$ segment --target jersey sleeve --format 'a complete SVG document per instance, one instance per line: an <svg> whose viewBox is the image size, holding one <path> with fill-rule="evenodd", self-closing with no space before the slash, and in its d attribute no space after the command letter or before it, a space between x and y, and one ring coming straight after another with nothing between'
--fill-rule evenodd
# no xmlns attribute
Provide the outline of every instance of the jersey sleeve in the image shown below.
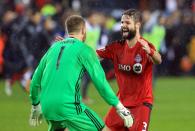
<svg viewBox="0 0 195 131"><path fill-rule="evenodd" d="M42 76L46 63L47 52L42 58L32 77L31 83L30 86L30 98L33 106L34 105L35 105L39 103L40 101L39 96L39 92L41 88L41 82Z"/></svg>
<svg viewBox="0 0 195 131"><path fill-rule="evenodd" d="M111 44L112 45L107 45L107 46L101 49L97 50L96 51L96 52L100 58L114 59L113 58L113 45Z"/></svg>
<svg viewBox="0 0 195 131"><path fill-rule="evenodd" d="M115 106L117 105L119 101L117 97L111 88L109 84L106 79L105 74L96 55L94 51L90 48L88 47L84 50L82 50L81 61L83 65L89 74L92 80L95 85L95 86L99 93L103 98L109 105Z"/></svg>

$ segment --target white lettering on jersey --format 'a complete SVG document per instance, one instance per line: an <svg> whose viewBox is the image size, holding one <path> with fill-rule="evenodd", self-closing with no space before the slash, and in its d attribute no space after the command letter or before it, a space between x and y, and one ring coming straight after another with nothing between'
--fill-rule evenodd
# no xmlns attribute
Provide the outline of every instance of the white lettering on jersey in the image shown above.
<svg viewBox="0 0 195 131"><path fill-rule="evenodd" d="M118 64L118 66L119 70L128 71L132 70L131 69L130 65L128 65Z"/></svg>

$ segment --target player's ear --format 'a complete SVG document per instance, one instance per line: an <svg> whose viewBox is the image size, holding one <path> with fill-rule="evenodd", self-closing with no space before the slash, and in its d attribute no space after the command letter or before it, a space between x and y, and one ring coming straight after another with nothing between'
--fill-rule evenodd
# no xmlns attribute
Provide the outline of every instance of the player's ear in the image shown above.
<svg viewBox="0 0 195 131"><path fill-rule="evenodd" d="M86 32L86 28L87 27L83 26L81 28L81 33L84 35Z"/></svg>
<svg viewBox="0 0 195 131"><path fill-rule="evenodd" d="M84 26L82 26L81 31L82 37L83 35L82 41L84 42L86 39L86 27Z"/></svg>
<svg viewBox="0 0 195 131"><path fill-rule="evenodd" d="M136 27L138 30L141 26L141 23L139 22L136 23Z"/></svg>

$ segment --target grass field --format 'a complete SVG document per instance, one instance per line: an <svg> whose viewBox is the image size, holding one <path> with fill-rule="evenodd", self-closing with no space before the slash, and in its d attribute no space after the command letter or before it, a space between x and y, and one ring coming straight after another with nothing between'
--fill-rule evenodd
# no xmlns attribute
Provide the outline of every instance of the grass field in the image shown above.
<svg viewBox="0 0 195 131"><path fill-rule="evenodd" d="M150 126L150 131L195 131L195 78L182 77L180 78L159 78L154 89L155 101L152 113L151 121ZM14 94L10 97L7 97L4 93L4 81L0 81L0 131L47 131L47 124L44 122L41 126L32 128L28 125L28 121L30 110L30 104L29 100L28 95L24 93L17 83L14 86L13 90ZM103 117L109 108L106 104L100 97L95 89L91 83L89 92L90 96L95 100L95 103L89 106L93 109L102 117ZM117 87L116 85L116 81L111 81L110 83L116 92Z"/></svg>

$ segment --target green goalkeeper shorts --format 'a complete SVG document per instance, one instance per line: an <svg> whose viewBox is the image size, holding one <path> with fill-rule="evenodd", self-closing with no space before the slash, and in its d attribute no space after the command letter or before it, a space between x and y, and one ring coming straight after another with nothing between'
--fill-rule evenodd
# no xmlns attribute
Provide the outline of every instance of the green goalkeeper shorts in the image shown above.
<svg viewBox="0 0 195 131"><path fill-rule="evenodd" d="M71 116L67 117L67 119L63 121L55 121L51 120L47 121L49 125L49 127L48 131L54 131L59 129L68 128L69 130L70 131L101 131L104 127L105 125L101 118L94 112L90 109L88 107L85 111L78 115Z"/></svg>

